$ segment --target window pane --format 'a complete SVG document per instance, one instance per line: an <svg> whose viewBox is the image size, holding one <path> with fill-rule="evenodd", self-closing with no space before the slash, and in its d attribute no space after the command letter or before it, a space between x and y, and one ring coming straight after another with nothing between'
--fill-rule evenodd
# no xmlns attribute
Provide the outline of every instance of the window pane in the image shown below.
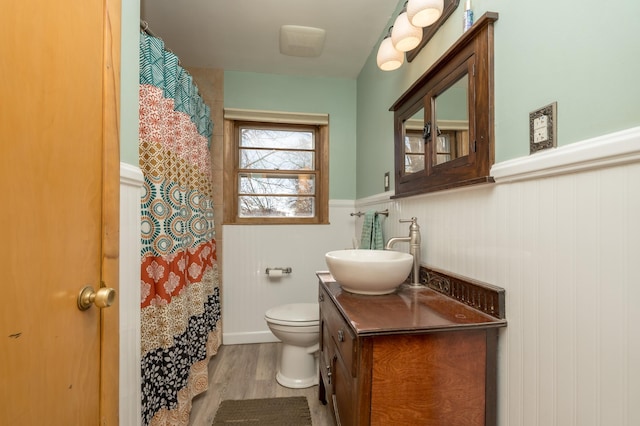
<svg viewBox="0 0 640 426"><path fill-rule="evenodd" d="M312 130L295 131L293 130L261 129L241 128L240 147L265 148L292 149L303 149L312 150L315 148L314 139L314 134Z"/></svg>
<svg viewBox="0 0 640 426"><path fill-rule="evenodd" d="M405 173L414 173L419 171L424 170L425 166L424 161L425 156L420 154L416 155L410 154L412 155L405 155Z"/></svg>
<svg viewBox="0 0 640 426"><path fill-rule="evenodd" d="M407 134L405 137L405 152L410 153L424 153L424 140L421 135L417 135L413 134L411 135Z"/></svg>
<svg viewBox="0 0 640 426"><path fill-rule="evenodd" d="M233 209L227 209L225 219L232 223L327 223L326 175L327 169L326 145L327 141L327 125L318 126L309 124L244 122L237 121L233 124L235 137L232 144L225 141L225 147L235 150L236 162L233 166L233 178L226 181L235 198Z"/></svg>
<svg viewBox="0 0 640 426"><path fill-rule="evenodd" d="M314 197L281 197L259 196L239 196L239 217L313 217L315 214L315 201Z"/></svg>
<svg viewBox="0 0 640 426"><path fill-rule="evenodd" d="M299 174L291 175L248 173L239 175L239 194L259 194L282 195L315 194L315 176L311 174Z"/></svg>
<svg viewBox="0 0 640 426"><path fill-rule="evenodd" d="M288 151L257 149L240 149L240 169L247 169L285 170L309 170L314 168L314 151Z"/></svg>
<svg viewBox="0 0 640 426"><path fill-rule="evenodd" d="M445 162L451 161L451 155L449 154L437 154L436 157L437 164L441 164Z"/></svg>

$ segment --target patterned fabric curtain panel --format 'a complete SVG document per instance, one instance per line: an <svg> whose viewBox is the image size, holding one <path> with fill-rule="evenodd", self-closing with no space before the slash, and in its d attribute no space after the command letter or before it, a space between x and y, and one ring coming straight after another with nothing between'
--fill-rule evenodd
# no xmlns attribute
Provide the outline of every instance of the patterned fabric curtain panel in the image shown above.
<svg viewBox="0 0 640 426"><path fill-rule="evenodd" d="M210 143L213 126L209 107L204 104L189 74L179 66L177 56L165 50L162 40L140 32L140 125L139 136L140 164L144 177L144 192L141 199L142 241L141 282L142 425L188 425L192 398L207 389L208 381L207 365L211 356L215 355L221 342L220 319L220 299L212 195Z"/></svg>

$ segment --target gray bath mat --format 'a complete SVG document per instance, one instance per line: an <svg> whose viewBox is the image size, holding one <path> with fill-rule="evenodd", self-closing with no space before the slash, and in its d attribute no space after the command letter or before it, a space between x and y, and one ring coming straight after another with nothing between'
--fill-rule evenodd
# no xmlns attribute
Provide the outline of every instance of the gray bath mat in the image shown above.
<svg viewBox="0 0 640 426"><path fill-rule="evenodd" d="M233 425L287 426L311 426L312 424L308 403L306 397L285 397L281 398L274 398L239 400L223 400L218 409L214 420L212 426Z"/></svg>

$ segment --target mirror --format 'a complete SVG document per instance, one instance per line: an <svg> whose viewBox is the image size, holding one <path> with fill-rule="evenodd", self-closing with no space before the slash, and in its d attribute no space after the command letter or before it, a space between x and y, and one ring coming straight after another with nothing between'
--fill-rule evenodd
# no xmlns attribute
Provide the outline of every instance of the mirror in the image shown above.
<svg viewBox="0 0 640 426"><path fill-rule="evenodd" d="M468 90L469 81L468 74L464 74L464 76L457 81L443 92L435 97L435 108L436 125L434 164L441 164L465 156L469 154L469 123Z"/></svg>
<svg viewBox="0 0 640 426"><path fill-rule="evenodd" d="M408 196L473 184L493 182L493 178L489 175L494 159L493 128L493 24L498 18L497 13L487 12L391 106L390 110L394 111L395 193L394 198Z"/></svg>
<svg viewBox="0 0 640 426"><path fill-rule="evenodd" d="M404 169L405 173L415 173L424 170L425 166L425 161L424 144L425 140L424 135L424 108L420 108L420 110L404 123L405 156Z"/></svg>

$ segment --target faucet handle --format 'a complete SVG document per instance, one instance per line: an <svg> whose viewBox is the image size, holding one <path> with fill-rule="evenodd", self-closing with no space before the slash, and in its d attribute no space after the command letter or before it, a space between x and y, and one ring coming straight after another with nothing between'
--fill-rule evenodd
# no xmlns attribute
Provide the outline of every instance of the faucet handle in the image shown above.
<svg viewBox="0 0 640 426"><path fill-rule="evenodd" d="M399 222L402 223L409 223L409 222L413 224L417 224L417 218L415 217L410 218L412 219L400 219Z"/></svg>
<svg viewBox="0 0 640 426"><path fill-rule="evenodd" d="M409 226L410 232L414 232L415 231L419 232L420 227L417 223L417 218L415 217L410 218L412 219L400 219L399 222L402 223L411 223L410 228Z"/></svg>

